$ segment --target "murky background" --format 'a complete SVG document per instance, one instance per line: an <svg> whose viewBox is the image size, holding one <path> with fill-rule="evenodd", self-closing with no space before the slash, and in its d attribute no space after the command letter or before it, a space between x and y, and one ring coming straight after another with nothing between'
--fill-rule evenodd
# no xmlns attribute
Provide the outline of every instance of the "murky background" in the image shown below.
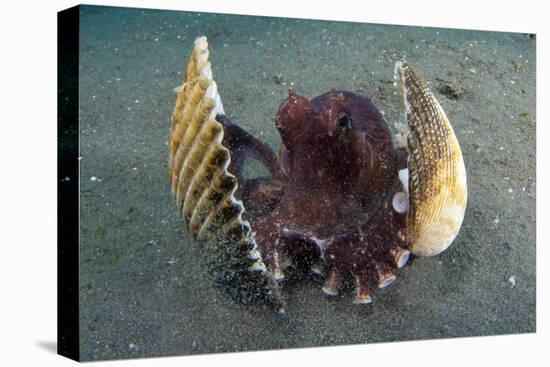
<svg viewBox="0 0 550 367"><path fill-rule="evenodd" d="M223 352L535 332L535 39L523 34L406 27L195 13L83 6L81 10L80 48L81 254L81 356L89 360ZM227 115L235 122L276 149L280 140L274 124L275 115L290 86L310 99L334 87L368 95L391 123L399 119L400 106L392 84L394 62L404 56L429 84L448 115L461 144L468 173L469 204L460 234L448 251L436 257L415 259L411 265L397 271L398 280L388 289L373 291L374 303L357 307L351 303L353 295L345 291L333 300L322 295L320 283L308 278L286 289L288 312L284 318L263 305L241 306L215 286L209 270L201 261L201 251L184 231L167 184L167 137L175 95L172 89L178 85L195 37L206 34L210 45L210 58Z"/></svg>

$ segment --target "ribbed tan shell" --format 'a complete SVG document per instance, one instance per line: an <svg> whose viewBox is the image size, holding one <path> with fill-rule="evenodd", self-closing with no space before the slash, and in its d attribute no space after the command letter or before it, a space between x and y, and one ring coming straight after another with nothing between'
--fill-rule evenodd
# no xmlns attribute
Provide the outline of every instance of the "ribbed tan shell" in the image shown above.
<svg viewBox="0 0 550 367"><path fill-rule="evenodd" d="M395 76L401 100L404 106L407 124L409 128L406 138L409 153L408 168L408 184L409 206L407 230L411 244L409 248L414 255L421 256L432 256L444 251L453 241L458 233L464 217L467 200L467 188L466 171L460 146L447 117L437 100L411 67L404 62L397 62L395 68Z"/></svg>
<svg viewBox="0 0 550 367"><path fill-rule="evenodd" d="M241 217L244 210L243 203L234 196L238 184L236 178L227 170L231 157L229 150L222 145L224 131L223 127L215 118L218 113L223 113L223 107L214 81L208 60L208 46L206 37L196 38L193 51L188 62L182 87L178 88L179 92L173 113L169 141L169 182L179 211L188 230L197 241L204 242L210 240L210 246L217 251L223 248L224 254L233 257L232 261L247 265L249 270L265 272L265 266L258 251L248 222Z"/></svg>

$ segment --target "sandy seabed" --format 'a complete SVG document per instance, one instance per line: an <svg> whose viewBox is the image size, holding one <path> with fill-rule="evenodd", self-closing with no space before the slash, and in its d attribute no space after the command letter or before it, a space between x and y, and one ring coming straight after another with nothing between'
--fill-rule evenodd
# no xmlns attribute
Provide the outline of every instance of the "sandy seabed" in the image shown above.
<svg viewBox="0 0 550 367"><path fill-rule="evenodd" d="M535 332L535 203L536 182L535 159L535 40L526 34L393 26L86 6L81 8L80 53L81 256L80 311L81 353L83 360L95 360L240 351ZM392 84L394 62L405 57L430 85L449 117L461 145L468 174L469 202L461 232L451 247L438 257L415 259L411 265L397 271L398 280L391 287L373 292L374 304L359 306L351 304L352 294L345 292L331 300L322 294L319 283L307 278L286 289L288 312L284 318L262 305L243 306L234 302L216 286L198 248L186 233L174 206L167 181L167 139L176 88L196 35L207 35L210 46L210 59L228 117L276 149L280 140L273 119L290 86L310 99L334 87L368 95L390 123L400 119L400 106Z"/></svg>

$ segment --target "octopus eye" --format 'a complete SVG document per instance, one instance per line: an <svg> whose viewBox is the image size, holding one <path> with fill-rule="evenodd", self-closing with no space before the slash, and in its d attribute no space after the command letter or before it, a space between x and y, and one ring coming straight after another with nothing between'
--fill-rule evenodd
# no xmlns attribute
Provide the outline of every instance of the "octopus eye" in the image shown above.
<svg viewBox="0 0 550 367"><path fill-rule="evenodd" d="M347 128L351 127L351 121L352 123L351 116L350 118L347 114L343 114L338 120L338 127L341 128Z"/></svg>

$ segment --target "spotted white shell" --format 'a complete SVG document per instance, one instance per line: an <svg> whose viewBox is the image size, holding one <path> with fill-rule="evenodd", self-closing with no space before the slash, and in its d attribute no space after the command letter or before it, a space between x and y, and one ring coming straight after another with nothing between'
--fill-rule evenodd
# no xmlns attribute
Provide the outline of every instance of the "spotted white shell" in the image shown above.
<svg viewBox="0 0 550 367"><path fill-rule="evenodd" d="M466 170L458 141L447 117L437 100L411 67L406 62L397 62L395 68L395 79L404 109L408 128L401 130L397 140L402 142L406 139L406 146L409 152L408 170L399 174L409 195L409 210L407 216L407 230L410 243L409 251L418 256L429 256L436 255L448 248L458 234L464 217L467 200L467 189Z"/></svg>

